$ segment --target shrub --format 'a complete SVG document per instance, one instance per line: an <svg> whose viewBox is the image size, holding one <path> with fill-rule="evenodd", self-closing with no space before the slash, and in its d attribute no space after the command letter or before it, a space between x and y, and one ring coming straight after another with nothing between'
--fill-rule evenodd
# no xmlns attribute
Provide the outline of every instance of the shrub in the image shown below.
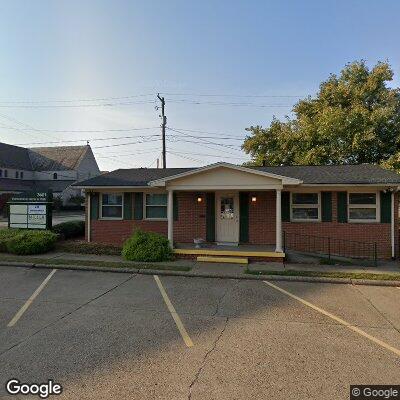
<svg viewBox="0 0 400 400"><path fill-rule="evenodd" d="M74 221L70 221L61 223L54 226L53 225L52 231L60 235L61 238L66 239L81 237L85 235L85 222L80 220L76 220Z"/></svg>
<svg viewBox="0 0 400 400"><path fill-rule="evenodd" d="M0 252L7 252L7 245L8 241L16 235L21 232L20 230L16 229L1 229L0 232Z"/></svg>
<svg viewBox="0 0 400 400"><path fill-rule="evenodd" d="M56 250L73 253L89 254L106 255L121 255L121 247L99 243L93 242L88 242L77 240L70 240L68 241L59 241L56 245Z"/></svg>
<svg viewBox="0 0 400 400"><path fill-rule="evenodd" d="M16 234L7 240L6 246L9 253L20 255L40 254L45 253L53 249L57 240L58 235L50 231L27 231L19 230Z"/></svg>
<svg viewBox="0 0 400 400"><path fill-rule="evenodd" d="M133 261L152 262L168 261L172 259L172 251L168 239L164 236L156 233L148 232L144 232L140 230L136 230L130 238L126 240L123 246L122 253L123 257L127 260Z"/></svg>

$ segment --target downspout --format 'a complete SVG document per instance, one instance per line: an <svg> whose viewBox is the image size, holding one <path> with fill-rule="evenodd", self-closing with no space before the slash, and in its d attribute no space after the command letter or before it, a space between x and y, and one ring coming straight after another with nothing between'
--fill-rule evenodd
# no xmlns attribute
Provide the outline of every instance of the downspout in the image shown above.
<svg viewBox="0 0 400 400"><path fill-rule="evenodd" d="M87 241L90 242L91 240L91 193L89 192L87 192L87 210L86 214L87 230Z"/></svg>
<svg viewBox="0 0 400 400"><path fill-rule="evenodd" d="M395 258L395 193L394 190L391 194L391 252L392 260L396 259Z"/></svg>

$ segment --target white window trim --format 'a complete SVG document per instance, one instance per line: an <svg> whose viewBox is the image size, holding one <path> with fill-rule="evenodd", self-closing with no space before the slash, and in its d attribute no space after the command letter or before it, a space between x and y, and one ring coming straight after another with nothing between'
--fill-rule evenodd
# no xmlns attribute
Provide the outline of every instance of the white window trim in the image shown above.
<svg viewBox="0 0 400 400"><path fill-rule="evenodd" d="M379 191L365 191L359 192L361 191L354 192L356 191L349 191L351 192L347 192L347 212L348 222L351 223L379 223L380 221L380 200ZM350 216L350 209L352 208L371 208L376 209L376 218L374 219L351 219ZM359 193L374 194L375 194L376 198L376 204L350 204L350 194L361 194Z"/></svg>
<svg viewBox="0 0 400 400"><path fill-rule="evenodd" d="M290 192L290 221L293 222L310 222L314 223L317 222L321 222L321 193L316 191L310 192L299 192L295 191L297 192ZM293 218L293 207L296 208L317 208L318 210L318 218L316 219L301 219ZM318 196L318 204L293 204L293 194L298 194L298 193L302 194L303 193L316 193Z"/></svg>
<svg viewBox="0 0 400 400"><path fill-rule="evenodd" d="M154 221L167 221L168 219L168 194L166 193L143 193L143 212L144 218L145 220ZM167 203L165 207L166 209L167 213L167 217L165 218L153 218L147 217L147 195L151 195L152 194L162 194L167 196ZM159 206L153 205L149 205L148 207L154 206L157 207L164 207L163 205L157 205Z"/></svg>
<svg viewBox="0 0 400 400"><path fill-rule="evenodd" d="M124 197L123 193L113 192L106 192L104 193L100 193L100 219L103 220L123 220L124 208ZM119 205L109 205L110 206L114 206L121 207L122 208L121 217L103 217L103 195L111 195L121 195L122 197L122 202L121 206ZM107 207L108 205L104 205Z"/></svg>

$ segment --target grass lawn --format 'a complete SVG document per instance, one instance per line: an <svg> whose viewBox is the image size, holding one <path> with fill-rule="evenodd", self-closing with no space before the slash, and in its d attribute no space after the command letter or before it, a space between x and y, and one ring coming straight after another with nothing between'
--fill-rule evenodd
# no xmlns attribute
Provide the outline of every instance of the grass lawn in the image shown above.
<svg viewBox="0 0 400 400"><path fill-rule="evenodd" d="M387 274L363 273L338 272L328 271L299 271L295 270L277 271L251 271L247 268L244 272L248 274L259 275L270 275L293 276L316 277L338 278L359 279L384 280L391 280L400 281L400 274Z"/></svg>
<svg viewBox="0 0 400 400"><path fill-rule="evenodd" d="M25 262L37 264L58 265L68 265L89 266L109 268L121 268L144 269L166 270L177 271L190 271L192 267L188 266L160 263L151 263L129 262L116 262L108 261L86 260L71 260L58 258L56 259L43 259L35 257L19 256L2 256L0 261L10 261Z"/></svg>

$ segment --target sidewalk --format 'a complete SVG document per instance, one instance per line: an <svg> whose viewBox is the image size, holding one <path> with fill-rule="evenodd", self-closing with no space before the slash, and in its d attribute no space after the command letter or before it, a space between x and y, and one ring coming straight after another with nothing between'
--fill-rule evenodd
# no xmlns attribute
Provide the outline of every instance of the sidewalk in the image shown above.
<svg viewBox="0 0 400 400"><path fill-rule="evenodd" d="M158 263L143 263L124 261L121 256L82 254L59 252L53 252L45 254L32 256L24 256L0 255L0 265L9 265L44 268L78 269L85 270L106 271L151 274L176 275L191 277L204 277L228 279L252 279L285 280L312 282L369 284L387 286L400 286L400 264L396 262L388 262L379 267L373 267L330 265L323 265L307 263L278 263L274 262L254 263L243 266L237 264L219 263L201 263L189 260L180 260Z"/></svg>

